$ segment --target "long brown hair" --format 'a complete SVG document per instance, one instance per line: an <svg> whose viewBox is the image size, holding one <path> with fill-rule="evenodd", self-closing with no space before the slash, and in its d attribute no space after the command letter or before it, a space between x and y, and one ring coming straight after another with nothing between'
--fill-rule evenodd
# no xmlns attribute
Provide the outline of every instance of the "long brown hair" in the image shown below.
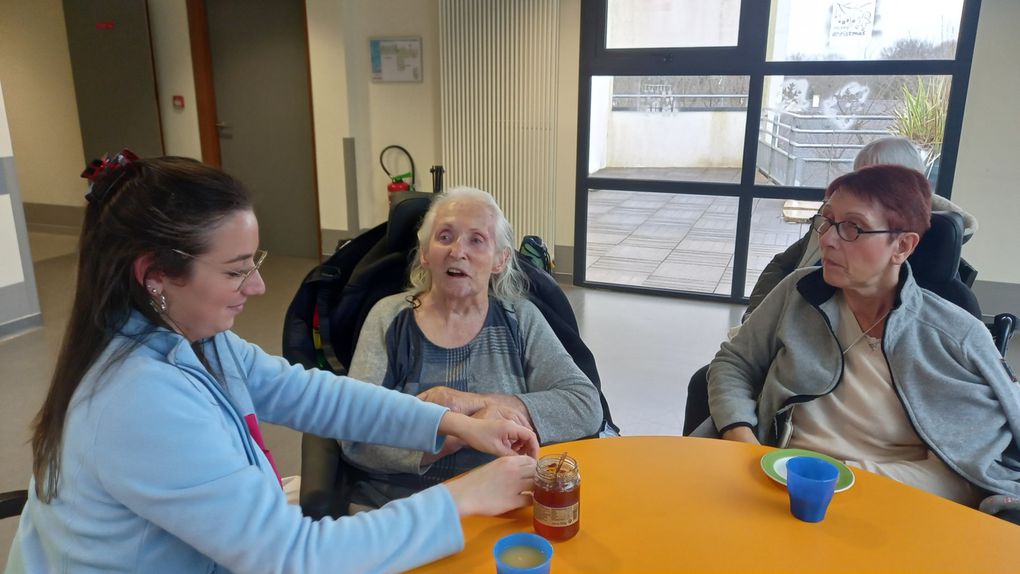
<svg viewBox="0 0 1020 574"><path fill-rule="evenodd" d="M175 254L174 249L195 255L208 252L210 234L228 215L252 208L249 195L241 183L223 172L187 158L165 157L132 161L118 170L101 175L93 182L79 244L78 272L73 306L47 396L34 421L32 441L35 490L40 500L48 502L57 495L64 426L71 399L83 378L96 362L134 310L142 313L156 326L164 323L152 308L143 284L135 280L133 262L142 255L152 254L152 263L148 272L159 271L173 278L187 278L191 271L192 259ZM136 340L116 351L101 368L108 368L120 360L137 344Z"/></svg>

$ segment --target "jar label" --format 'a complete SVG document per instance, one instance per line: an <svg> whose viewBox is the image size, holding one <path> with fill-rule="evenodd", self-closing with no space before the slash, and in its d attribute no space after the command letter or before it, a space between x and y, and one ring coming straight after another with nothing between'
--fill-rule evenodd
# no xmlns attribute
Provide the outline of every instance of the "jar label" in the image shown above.
<svg viewBox="0 0 1020 574"><path fill-rule="evenodd" d="M579 504L575 503L569 506L563 507L549 507L535 501L533 509L535 520L547 526L554 527L562 527L569 526L578 522L579 518Z"/></svg>

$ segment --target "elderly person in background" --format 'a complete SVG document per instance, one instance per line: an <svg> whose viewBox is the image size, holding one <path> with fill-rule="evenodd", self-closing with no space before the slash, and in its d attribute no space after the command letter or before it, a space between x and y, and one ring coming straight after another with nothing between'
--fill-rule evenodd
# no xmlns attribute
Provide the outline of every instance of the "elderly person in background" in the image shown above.
<svg viewBox="0 0 1020 574"><path fill-rule="evenodd" d="M761 273L749 297L749 304L743 316L744 321L780 281L796 269L816 265L820 257L818 235L809 230L804 236L781 253L776 255ZM910 140L900 137L887 137L874 140L861 149L854 161L854 171L873 165L899 165L924 173L924 165L916 147ZM949 200L937 195L930 194L932 211L953 211L961 214L964 220L964 241L968 240L978 229L977 219Z"/></svg>
<svg viewBox="0 0 1020 574"><path fill-rule="evenodd" d="M799 269L779 284L729 343L725 341L709 368L709 406L715 426L725 439L820 451L854 465L973 507L989 494L1020 496L1020 387L1012 380L984 325L966 311L916 286L907 259L930 224L930 185L921 173L898 166L878 165L836 178L826 191L826 203L810 224L820 240L822 268Z"/></svg>
<svg viewBox="0 0 1020 574"><path fill-rule="evenodd" d="M579 439L596 434L603 418L598 391L567 353L537 308L525 298L526 284L512 248L513 230L490 193L460 186L438 197L432 204L418 233L419 249L411 271L411 291L382 299L367 316L351 365L350 376L400 391L478 419L508 419L534 430L543 444ZM448 439L439 454L343 441L344 458L368 473L367 479L357 483L351 496L352 508L377 507L392 499L404 497L482 464L493 457Z"/></svg>

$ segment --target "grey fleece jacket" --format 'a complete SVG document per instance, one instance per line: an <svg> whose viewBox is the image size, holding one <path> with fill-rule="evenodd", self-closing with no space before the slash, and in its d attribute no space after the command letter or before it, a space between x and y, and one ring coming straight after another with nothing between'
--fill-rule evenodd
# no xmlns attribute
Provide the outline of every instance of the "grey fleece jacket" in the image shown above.
<svg viewBox="0 0 1020 574"><path fill-rule="evenodd" d="M897 394L920 439L954 471L981 488L997 494L1020 496L1020 386L1010 375L983 323L953 304L916 285L907 263L901 269L898 297L887 321L881 344ZM834 333L838 329L839 313L833 297L836 289L824 282L820 268L807 268L796 271L779 284L750 317L733 340L723 343L709 369L709 404L712 418L720 432L739 425L751 425L761 443L776 446L786 429L789 408L831 392L840 383L844 366L842 352Z"/></svg>

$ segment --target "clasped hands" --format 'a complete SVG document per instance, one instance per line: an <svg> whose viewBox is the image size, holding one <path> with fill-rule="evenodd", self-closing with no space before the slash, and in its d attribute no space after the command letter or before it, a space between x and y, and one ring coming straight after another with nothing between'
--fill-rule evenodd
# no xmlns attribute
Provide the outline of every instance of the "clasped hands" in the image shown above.
<svg viewBox="0 0 1020 574"><path fill-rule="evenodd" d="M435 387L418 395L419 399L449 407L440 421L439 433L447 436L440 453L423 455L421 464L429 464L466 446L501 457L445 483L461 516L473 514L497 515L530 503L539 444L524 404L515 397L507 395L484 395L460 391L446 387Z"/></svg>
<svg viewBox="0 0 1020 574"><path fill-rule="evenodd" d="M435 455L427 456L430 460L421 461L426 464L455 452L466 446L495 455L524 454L536 458L538 453L538 443L530 417L524 404L518 398L508 395L489 395L460 391L447 387L437 386L420 393L418 399L441 405L451 409L444 418L458 421L456 432L445 432L441 423L440 432L448 436L441 451Z"/></svg>

